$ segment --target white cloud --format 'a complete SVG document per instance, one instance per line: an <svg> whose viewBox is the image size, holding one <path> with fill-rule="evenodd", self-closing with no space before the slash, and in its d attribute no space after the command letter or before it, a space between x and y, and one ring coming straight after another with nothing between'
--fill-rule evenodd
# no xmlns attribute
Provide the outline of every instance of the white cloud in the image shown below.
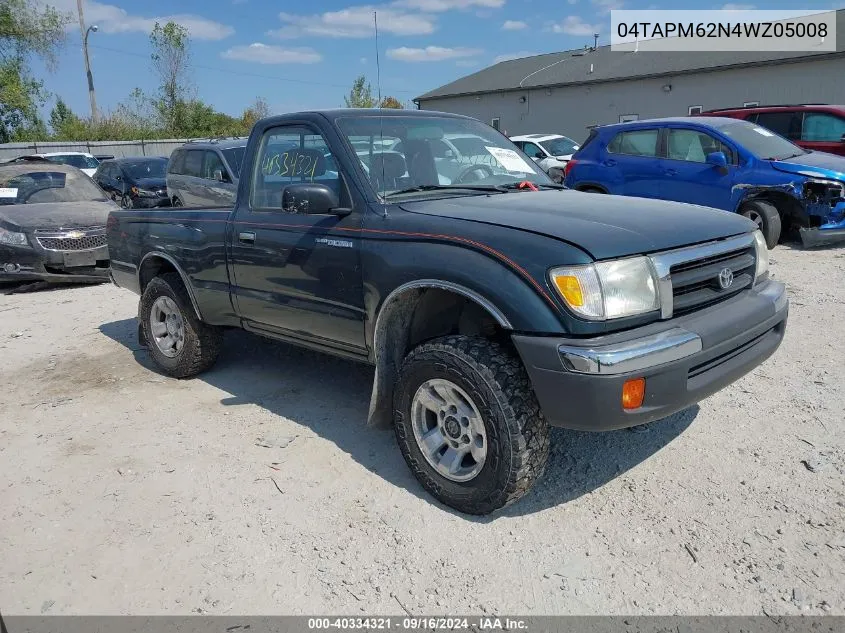
<svg viewBox="0 0 845 633"><path fill-rule="evenodd" d="M312 48L285 48L273 45L266 45L262 43L255 43L248 45L235 46L221 53L221 58L265 64L284 64L291 63L306 64L320 62L323 57Z"/></svg>
<svg viewBox="0 0 845 633"><path fill-rule="evenodd" d="M401 61L412 62L433 62L461 58L472 57L481 53L482 51L478 49L466 48L453 48L434 46L428 46L424 48L415 48L403 47L392 49L388 49L386 53L388 57Z"/></svg>
<svg viewBox="0 0 845 633"><path fill-rule="evenodd" d="M515 53L503 54L498 56L494 58L493 63L496 64L501 62L533 56L539 53L528 51L520 51Z"/></svg>
<svg viewBox="0 0 845 633"><path fill-rule="evenodd" d="M281 28L268 33L280 38L293 38L305 36L319 36L345 38L368 38L373 36L374 30L373 12L378 11L378 31L395 35L413 35L430 34L435 30L434 19L427 15L410 13L387 8L364 5L313 15L296 15L280 12L279 17L284 24Z"/></svg>
<svg viewBox="0 0 845 633"><path fill-rule="evenodd" d="M569 16L560 23L557 23L552 26L552 31L556 33L561 33L569 35L582 36L591 36L596 33L600 33L601 29L600 25L592 25L585 22L578 16Z"/></svg>
<svg viewBox="0 0 845 633"><path fill-rule="evenodd" d="M193 14L177 14L146 17L130 14L120 7L89 0L85 5L85 18L88 25L98 25L100 32L111 34L132 32L151 33L156 22L163 24L172 21L185 27L192 38L200 40L221 40L234 33L234 29L230 26ZM75 0L46 0L45 4L51 5L63 12L69 12L76 16L77 8ZM74 21L68 26L69 30L78 29L78 22Z"/></svg>
<svg viewBox="0 0 845 633"><path fill-rule="evenodd" d="M731 11L739 11L754 10L757 6L750 4L743 4L729 3L722 6L720 10Z"/></svg>
<svg viewBox="0 0 845 633"><path fill-rule="evenodd" d="M611 10L620 9L622 8L624 4L623 0L591 0L594 5L598 8L600 13L605 14L610 12Z"/></svg>
<svg viewBox="0 0 845 633"><path fill-rule="evenodd" d="M452 10L465 9L477 7L490 8L500 8L505 4L505 0L398 0L392 4L398 7L404 7L425 12L443 12Z"/></svg>
<svg viewBox="0 0 845 633"><path fill-rule="evenodd" d="M506 20L502 25L502 29L510 31L523 30L528 26L525 22L521 21L510 20Z"/></svg>

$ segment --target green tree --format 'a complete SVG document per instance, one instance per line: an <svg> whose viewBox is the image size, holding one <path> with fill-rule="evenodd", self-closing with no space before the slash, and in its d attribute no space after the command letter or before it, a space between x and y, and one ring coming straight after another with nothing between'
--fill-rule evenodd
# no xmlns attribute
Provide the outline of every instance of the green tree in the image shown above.
<svg viewBox="0 0 845 633"><path fill-rule="evenodd" d="M46 128L37 113L38 107L47 98L42 82L36 80L29 71L31 57L40 57L50 69L55 69L56 54L65 41L64 28L72 17L36 0L0 0L0 143L12 140L27 140L34 135L46 133Z"/></svg>
<svg viewBox="0 0 845 633"><path fill-rule="evenodd" d="M78 127L81 121L72 111L62 99L58 98L57 102L51 111L49 122L54 135L57 139L64 140L68 135L72 129Z"/></svg>
<svg viewBox="0 0 845 633"><path fill-rule="evenodd" d="M253 104L246 108L243 113L241 119L241 123L246 133L248 133L257 121L270 115L270 110L269 106L263 97L257 97Z"/></svg>
<svg viewBox="0 0 845 633"><path fill-rule="evenodd" d="M375 107L376 101L372 93L372 89L371 84L367 83L364 75L360 75L354 81L348 97L344 97L346 107L351 108L371 108Z"/></svg>
<svg viewBox="0 0 845 633"><path fill-rule="evenodd" d="M391 96L386 96L381 102L379 106L381 108L400 109L404 109L402 104L396 98Z"/></svg>
<svg viewBox="0 0 845 633"><path fill-rule="evenodd" d="M149 37L153 51L151 57L153 69L159 80L159 89L155 105L165 129L176 136L182 136L186 130L185 117L187 111L186 106L192 87L190 76L190 43L187 28L170 21L163 26L157 22Z"/></svg>

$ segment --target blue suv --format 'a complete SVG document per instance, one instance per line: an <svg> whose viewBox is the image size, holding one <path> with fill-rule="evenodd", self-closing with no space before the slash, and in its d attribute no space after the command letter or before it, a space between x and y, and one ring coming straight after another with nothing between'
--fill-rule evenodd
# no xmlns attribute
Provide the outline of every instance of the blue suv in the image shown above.
<svg viewBox="0 0 845 633"><path fill-rule="evenodd" d="M659 119L604 126L595 129L566 167L565 185L576 190L687 202L739 213L754 220L762 231L770 249L777 244L782 231L797 228L805 246L824 244L845 238L845 157L803 149L766 128L741 120L713 117Z"/></svg>

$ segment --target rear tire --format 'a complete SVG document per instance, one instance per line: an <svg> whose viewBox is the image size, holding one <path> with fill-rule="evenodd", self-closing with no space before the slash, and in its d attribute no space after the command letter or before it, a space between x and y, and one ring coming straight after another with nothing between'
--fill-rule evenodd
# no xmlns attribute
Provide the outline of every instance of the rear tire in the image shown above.
<svg viewBox="0 0 845 633"><path fill-rule="evenodd" d="M592 187L588 186L578 190L587 193L606 194L607 192L597 187Z"/></svg>
<svg viewBox="0 0 845 633"><path fill-rule="evenodd" d="M739 213L755 222L762 233L769 249L773 249L777 244L780 238L782 228L780 215L776 207L770 203L762 200L753 200L744 204Z"/></svg>
<svg viewBox="0 0 845 633"><path fill-rule="evenodd" d="M197 318L179 273L167 273L151 280L144 291L140 303L139 314L144 337L153 361L164 373L177 378L187 378L198 374L210 368L215 362L219 354L222 341L222 334L219 328L204 323Z"/></svg>
<svg viewBox="0 0 845 633"><path fill-rule="evenodd" d="M549 427L539 408L527 374L519 359L501 345L479 337L447 336L424 344L413 350L403 362L395 396L395 433L401 452L411 470L425 489L443 503L461 512L479 515L490 513L523 497L543 474L549 453ZM463 459L455 459L463 451Z"/></svg>

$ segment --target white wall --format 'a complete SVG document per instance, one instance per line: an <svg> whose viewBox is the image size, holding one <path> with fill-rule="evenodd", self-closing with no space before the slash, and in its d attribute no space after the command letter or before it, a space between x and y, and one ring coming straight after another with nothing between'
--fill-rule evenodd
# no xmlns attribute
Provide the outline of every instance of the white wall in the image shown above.
<svg viewBox="0 0 845 633"><path fill-rule="evenodd" d="M697 73L646 79L625 80L598 84L504 92L425 100L419 104L422 109L446 111L475 117L489 124L494 117L500 118L501 129L510 135L528 133L560 133L582 142L589 133L589 126L616 123L621 115L638 114L640 119L670 116L687 116L689 106L700 105L706 109L740 106L745 102L757 101L763 104L792 104L813 102L845 104L845 62L841 59L823 60ZM663 85L671 85L671 92L664 92ZM525 97L525 103L520 103L520 97Z"/></svg>

